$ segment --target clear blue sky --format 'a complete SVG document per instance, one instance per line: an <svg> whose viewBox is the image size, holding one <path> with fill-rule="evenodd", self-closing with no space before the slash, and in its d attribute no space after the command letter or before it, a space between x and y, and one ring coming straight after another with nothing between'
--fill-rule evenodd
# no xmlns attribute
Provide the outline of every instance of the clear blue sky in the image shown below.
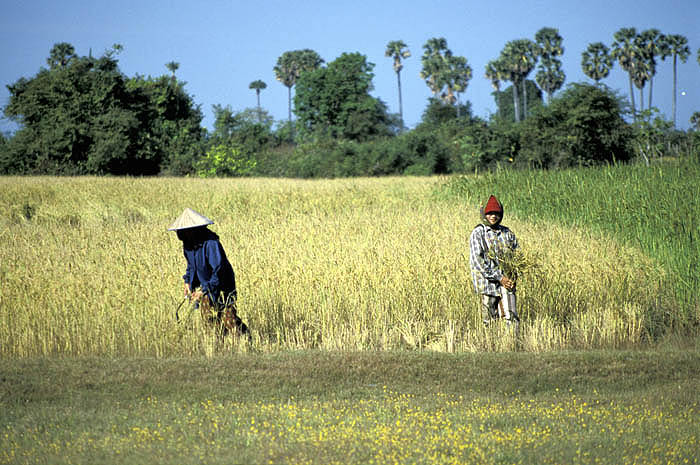
<svg viewBox="0 0 700 465"><path fill-rule="evenodd" d="M419 76L423 43L433 37L444 37L454 54L466 57L474 75L461 99L470 101L475 115L485 117L496 111L490 82L483 77L485 64L498 56L506 41L533 37L542 26L558 28L564 40L563 66L567 83L588 81L580 68L581 54L590 42L602 41L610 47L614 32L623 27L635 27L639 30L655 27L667 34L682 34L688 38L692 55L685 64L678 63L678 126L687 129L690 115L700 109L700 67L695 56L700 45L700 0L550 0L489 2L481 0L436 0L430 1L362 0L346 1L322 0L195 1L131 0L125 1L29 0L1 0L0 9L0 105L6 105L10 95L6 87L22 77L33 77L45 64L51 48L57 42L71 42L78 55L100 55L117 42L125 47L118 57L120 68L126 75L156 76L168 73L164 63L175 61L181 64L177 74L204 113L204 125L211 129L213 121L212 104L229 105L235 110L256 107L255 92L247 87L252 81L262 79L268 86L261 94L261 104L277 121L287 118L287 89L275 79L273 67L281 54L289 50L308 48L315 50L328 63L345 52L361 52L375 65L374 95L384 101L392 112L398 112L396 76L390 59L383 56L386 44L392 40L404 40L412 53L402 72L404 118L410 128L419 122L430 92ZM654 83L653 104L671 119L672 67L670 59L660 63ZM628 95L627 75L617 65L604 83ZM2 132L15 128L6 119L0 121Z"/></svg>

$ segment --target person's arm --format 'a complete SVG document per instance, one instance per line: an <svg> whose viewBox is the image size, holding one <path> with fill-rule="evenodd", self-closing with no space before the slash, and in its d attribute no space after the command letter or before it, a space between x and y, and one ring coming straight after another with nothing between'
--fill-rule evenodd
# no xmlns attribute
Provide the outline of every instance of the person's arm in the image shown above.
<svg viewBox="0 0 700 465"><path fill-rule="evenodd" d="M183 248L183 253L187 264L185 272L183 276L184 285L183 285L185 296L191 295L193 288L196 287L196 283L193 282L196 280L196 273L194 267L190 258L194 258L187 255L189 254Z"/></svg>
<svg viewBox="0 0 700 465"><path fill-rule="evenodd" d="M219 241L212 240L204 242L205 252L205 256L208 264L211 269L211 275L209 281L201 285L203 293L214 299L218 296L221 289L221 285L219 277L224 258L223 249Z"/></svg>

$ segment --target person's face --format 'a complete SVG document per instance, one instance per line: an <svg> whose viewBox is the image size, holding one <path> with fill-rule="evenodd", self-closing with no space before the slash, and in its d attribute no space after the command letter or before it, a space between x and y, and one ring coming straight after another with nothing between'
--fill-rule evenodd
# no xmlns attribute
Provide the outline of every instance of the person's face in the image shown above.
<svg viewBox="0 0 700 465"><path fill-rule="evenodd" d="M182 229L177 231L177 235L180 240L184 242L191 242L193 235L192 229Z"/></svg>
<svg viewBox="0 0 700 465"><path fill-rule="evenodd" d="M492 226L496 225L500 220L502 216L498 213L494 212L490 212L485 214L485 217L489 224Z"/></svg>

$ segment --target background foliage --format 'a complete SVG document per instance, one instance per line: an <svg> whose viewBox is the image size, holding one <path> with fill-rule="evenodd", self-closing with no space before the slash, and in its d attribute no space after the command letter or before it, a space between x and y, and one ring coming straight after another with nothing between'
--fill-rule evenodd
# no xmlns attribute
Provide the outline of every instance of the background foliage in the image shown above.
<svg viewBox="0 0 700 465"><path fill-rule="evenodd" d="M346 53L327 63L312 49L286 52L275 67L277 78L289 88L290 114L288 121L276 122L260 106L237 111L228 106L214 105L215 124L211 132L201 127L202 111L176 76L177 62L165 64L171 74L155 77L127 77L119 70L117 58L122 46L116 45L99 57L77 56L69 43L58 43L51 49L46 68L9 86L11 98L3 113L19 124L20 130L0 138L0 174L193 175L218 176L333 177L409 174L418 175L473 172L508 165L525 168L561 168L639 159L647 164L664 156L696 156L700 151L698 131L674 131L674 124L659 117L653 107L638 112L619 95L601 84L571 83L555 94L564 81L557 58L563 51L557 29L542 28L535 41L510 41L500 57L487 67L487 77L492 80L498 110L488 121L472 116L470 102L459 100L473 74L465 58L453 55L443 37L429 40L422 60L426 82L435 93L427 102L421 123L409 130L403 127L400 115L390 114L384 102L371 95L374 64L360 53ZM537 80L549 96L545 105L542 89L526 76L534 70L538 57L541 61ZM399 78L400 60L411 56L403 46L394 64ZM266 83L254 81L258 101ZM501 90L503 81L514 84ZM514 66L512 59L528 65Z"/></svg>

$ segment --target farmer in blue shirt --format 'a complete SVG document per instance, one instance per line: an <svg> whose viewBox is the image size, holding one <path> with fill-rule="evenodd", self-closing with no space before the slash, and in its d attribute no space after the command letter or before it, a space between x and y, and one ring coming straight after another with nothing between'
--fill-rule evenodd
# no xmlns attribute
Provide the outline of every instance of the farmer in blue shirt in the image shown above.
<svg viewBox="0 0 700 465"><path fill-rule="evenodd" d="M183 276L185 296L197 303L206 322L217 326L222 332L223 336L231 330L236 330L238 334L249 332L247 327L236 314L236 301L237 295L234 271L226 256L225 252L217 234L206 228L214 221L187 207L182 214L171 226L168 230L176 232L177 236L183 243L183 251L187 264L186 270Z"/></svg>

